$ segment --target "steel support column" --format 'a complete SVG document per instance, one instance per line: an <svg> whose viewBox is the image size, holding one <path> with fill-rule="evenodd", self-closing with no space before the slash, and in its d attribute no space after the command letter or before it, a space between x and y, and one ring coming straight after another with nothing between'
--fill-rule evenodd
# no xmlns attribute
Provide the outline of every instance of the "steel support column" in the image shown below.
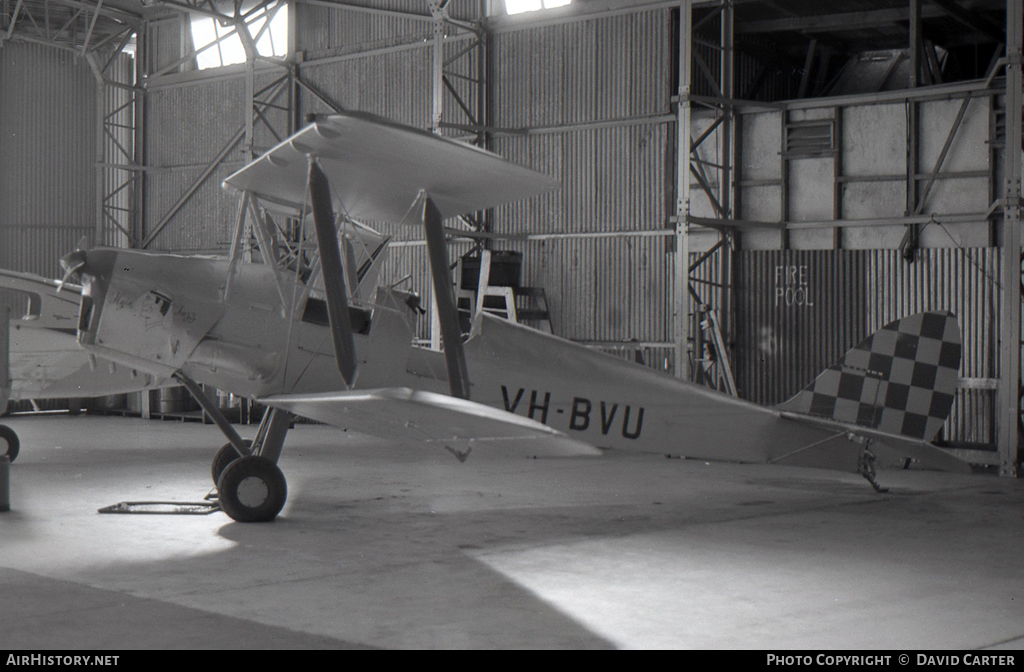
<svg viewBox="0 0 1024 672"><path fill-rule="evenodd" d="M699 381L703 380L702 365L714 362L726 366L718 357L703 359L700 337L706 324L724 325L726 335L732 327L732 301L733 247L732 234L724 229L734 217L734 166L736 159L734 119L734 39L733 0L723 0L713 5L702 4L707 13L695 23L693 16L693 0L680 4L679 33L679 81L677 102L675 247L673 301L673 323L676 354L675 372L678 377ZM720 230L718 243L694 265L690 264L692 227L699 222ZM699 39L693 34L706 26L714 26L717 20L717 36L709 36L705 27L699 43L718 50L718 73L692 47ZM713 280L704 277L697 292L691 285L690 275L714 254L718 262ZM714 211L713 219L694 217L691 211L695 194L705 196ZM691 137L695 103L710 113L699 118L711 122L697 138ZM700 154L708 143L714 144L712 152L718 161L709 161ZM713 92L713 98L693 95L698 84ZM714 310L718 317L706 315ZM730 342L729 337L715 342Z"/></svg>
<svg viewBox="0 0 1024 672"><path fill-rule="evenodd" d="M148 34L145 22L136 33L136 45L134 77L135 97L134 113L135 163L141 168L134 173L130 207L132 216L129 239L141 240L144 232L145 212L145 192L146 184L144 168L146 164L146 114L147 92L141 85L144 73L149 69L147 50Z"/></svg>
<svg viewBox="0 0 1024 672"><path fill-rule="evenodd" d="M692 309L688 283L690 247L689 229L690 189L690 153L692 46L692 0L684 0L679 7L679 80L677 93L676 210L673 303L673 332L675 336L675 372L677 376L689 380L692 374L687 345L692 338L690 313Z"/></svg>
<svg viewBox="0 0 1024 672"><path fill-rule="evenodd" d="M440 135L443 129L471 129L474 134L473 142L485 149L487 140L488 108L487 82L488 70L487 58L488 38L484 26L486 15L486 3L477 3L480 15L475 25L452 19L448 11L450 0L426 0L433 22L433 36L431 74L431 131ZM445 46L451 43L450 26L454 28L456 39L460 30L470 30L476 38L467 46L458 48L455 54L446 57ZM439 349L441 341L441 326L435 302L431 302L430 342L432 348ZM476 230L486 230L487 213L478 213L475 217L461 218ZM461 63L468 63L468 67L456 68ZM455 103L449 108L445 105L449 100ZM469 60L475 55L476 63Z"/></svg>
<svg viewBox="0 0 1024 672"><path fill-rule="evenodd" d="M141 159L142 140L141 135L142 105L144 90L137 85L139 64L142 54L138 52L130 65L126 62L127 56L121 52L134 33L140 46L143 27L127 27L111 53L100 51L100 42L84 54L96 81L96 216L92 243L96 244L127 247L137 244L137 225L140 219L142 166Z"/></svg>
<svg viewBox="0 0 1024 672"><path fill-rule="evenodd" d="M1004 160L1004 207L1002 253L1002 282L1000 336L1000 371L998 393L998 444L1001 462L1000 474L1008 476L1018 476L1018 425L1020 417L1019 398L1021 386L1021 206L1022 154L1022 67L1021 63L1023 23L1022 0L1007 0L1007 15L1005 119L1006 137Z"/></svg>
<svg viewBox="0 0 1024 672"><path fill-rule="evenodd" d="M429 0L428 5L434 18L433 25L433 37L431 77L432 83L431 130L439 135L443 112L444 87L443 82L444 48L445 26L443 7L446 3L435 0Z"/></svg>
<svg viewBox="0 0 1024 672"><path fill-rule="evenodd" d="M920 84L922 46L921 25L921 0L910 0L909 7L909 42L910 74L908 84L910 88L917 88Z"/></svg>

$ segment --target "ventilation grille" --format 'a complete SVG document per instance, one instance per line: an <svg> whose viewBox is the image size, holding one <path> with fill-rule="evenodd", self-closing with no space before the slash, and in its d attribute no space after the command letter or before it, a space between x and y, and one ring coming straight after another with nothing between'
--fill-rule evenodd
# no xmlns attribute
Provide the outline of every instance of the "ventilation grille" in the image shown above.
<svg viewBox="0 0 1024 672"><path fill-rule="evenodd" d="M785 155L789 157L824 156L832 155L836 151L835 138L835 125L833 119L817 120L790 122L786 124L786 148Z"/></svg>

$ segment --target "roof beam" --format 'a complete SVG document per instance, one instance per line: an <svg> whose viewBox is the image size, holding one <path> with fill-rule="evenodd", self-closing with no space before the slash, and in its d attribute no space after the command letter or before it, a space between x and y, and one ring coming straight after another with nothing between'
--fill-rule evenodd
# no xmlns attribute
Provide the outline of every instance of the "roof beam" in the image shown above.
<svg viewBox="0 0 1024 672"><path fill-rule="evenodd" d="M88 12L98 11L100 15L125 23L137 24L142 18L141 14L114 7L104 6L102 2L84 2L80 0L48 0L55 5L60 5L78 9L82 9Z"/></svg>
<svg viewBox="0 0 1024 672"><path fill-rule="evenodd" d="M829 14L778 19L739 22L735 23L735 33L740 34L772 33L779 32L826 32L876 28L909 21L909 7ZM921 7L921 18L930 18L947 15L945 9L929 4Z"/></svg>
<svg viewBox="0 0 1024 672"><path fill-rule="evenodd" d="M989 36L999 43L1005 43L1006 39L1005 32L997 25L978 13L973 13L964 8L955 0L931 0L959 22L968 27Z"/></svg>
<svg viewBox="0 0 1024 672"><path fill-rule="evenodd" d="M429 13L419 13L396 10L377 8L344 2L340 0L301 0L302 4L326 7L336 9L367 13L397 18L432 22L435 18Z"/></svg>

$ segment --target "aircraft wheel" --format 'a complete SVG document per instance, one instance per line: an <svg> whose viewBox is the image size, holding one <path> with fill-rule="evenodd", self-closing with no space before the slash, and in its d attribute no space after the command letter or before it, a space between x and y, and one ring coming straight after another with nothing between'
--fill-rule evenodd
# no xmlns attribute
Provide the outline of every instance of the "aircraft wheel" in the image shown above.
<svg viewBox="0 0 1024 672"><path fill-rule="evenodd" d="M6 446L6 452L1 454L6 454L12 464L18 455L20 447L20 442L18 437L14 430L4 425L0 425L0 447Z"/></svg>
<svg viewBox="0 0 1024 672"><path fill-rule="evenodd" d="M277 465L268 459L258 456L245 456L232 461L224 470L217 484L221 509L237 522L264 522L273 520L283 508L287 495L287 487L285 477Z"/></svg>
<svg viewBox="0 0 1024 672"><path fill-rule="evenodd" d="M229 464L240 457L240 456L229 441L221 447L216 454L212 462L211 469L212 478L214 485L217 485L224 470ZM250 438L243 441L247 447L251 447L253 442Z"/></svg>

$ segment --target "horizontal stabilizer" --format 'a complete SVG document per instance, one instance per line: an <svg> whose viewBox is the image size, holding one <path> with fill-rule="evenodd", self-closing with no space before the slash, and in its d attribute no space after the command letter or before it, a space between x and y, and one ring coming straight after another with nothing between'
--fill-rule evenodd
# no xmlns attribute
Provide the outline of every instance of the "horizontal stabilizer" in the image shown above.
<svg viewBox="0 0 1024 672"><path fill-rule="evenodd" d="M255 161L224 180L225 188L253 192L267 208L294 212L302 209L306 200L308 156L315 157L328 177L334 197L335 210L356 219L380 220L398 223L405 219L421 191L427 191L444 218L478 211L552 190L558 185L553 179L478 148L366 113L348 112L321 118L281 143Z"/></svg>
<svg viewBox="0 0 1024 672"><path fill-rule="evenodd" d="M828 368L795 396L777 407L781 411L810 416L921 442L932 441L949 416L957 385L962 346L957 318L949 312L925 312L897 320L885 325L846 353L841 361Z"/></svg>
<svg viewBox="0 0 1024 672"><path fill-rule="evenodd" d="M442 394L405 388L382 388L302 395L278 395L259 400L263 404L339 427L404 442L423 443L462 449L491 446L516 450L533 455L600 455L600 451L592 446L572 439L545 425L533 420L484 405Z"/></svg>
<svg viewBox="0 0 1024 672"><path fill-rule="evenodd" d="M870 450L877 455L889 457L891 462L896 462L911 458L928 468L955 473L973 473L970 464L925 441L895 435L854 425L794 413L782 412L782 417L805 425L871 440ZM808 449L826 452L834 449L831 443L824 442ZM785 457L773 461L785 463Z"/></svg>

